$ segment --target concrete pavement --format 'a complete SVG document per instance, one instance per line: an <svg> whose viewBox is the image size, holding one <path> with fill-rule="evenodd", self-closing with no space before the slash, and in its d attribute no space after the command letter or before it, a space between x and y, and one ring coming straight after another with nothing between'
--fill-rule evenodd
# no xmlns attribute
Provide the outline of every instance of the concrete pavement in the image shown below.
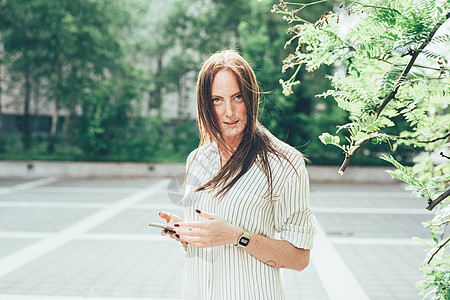
<svg viewBox="0 0 450 300"><path fill-rule="evenodd" d="M0 300L76 300L90 298L99 300L114 299L181 299L182 266L184 261L184 252L178 244L159 235L159 230L147 227L148 221L159 221L158 212L164 210L183 215L174 198L178 184L177 180L140 178L126 179L64 179L55 178L0 178ZM409 195L400 185L381 184L311 184L311 204L315 212L319 226L310 266L303 272L282 270L287 299L420 299L415 283L420 277L419 268L422 262L425 248L409 238L414 235L426 239L430 237L420 223L432 218L432 214L424 209L425 203Z"/></svg>

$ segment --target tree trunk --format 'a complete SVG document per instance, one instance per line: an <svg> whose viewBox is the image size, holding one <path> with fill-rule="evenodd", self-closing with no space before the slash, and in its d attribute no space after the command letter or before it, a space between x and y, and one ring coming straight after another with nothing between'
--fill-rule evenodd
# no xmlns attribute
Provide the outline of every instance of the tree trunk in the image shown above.
<svg viewBox="0 0 450 300"><path fill-rule="evenodd" d="M25 83L24 87L25 91L24 100L24 108L23 121L22 140L23 146L25 150L27 150L31 148L31 143L30 112L31 90L32 89L31 80L30 75L31 77L30 71L28 66L27 65L25 72Z"/></svg>
<svg viewBox="0 0 450 300"><path fill-rule="evenodd" d="M52 120L50 136L48 147L48 153L53 153L55 149L56 141L57 137L58 117L59 108L62 96L63 77L62 68L63 62L63 58L61 54L57 57L57 71L56 69L57 76L57 80L54 105L54 110L52 116Z"/></svg>
<svg viewBox="0 0 450 300"><path fill-rule="evenodd" d="M177 91L178 100L177 111L177 118L180 119L181 119L183 111L182 106L183 103L182 98L182 90L181 86L178 86Z"/></svg>
<svg viewBox="0 0 450 300"><path fill-rule="evenodd" d="M3 136L2 111L2 91L3 93L2 86L2 78L3 72L2 74L3 58L3 48L1 44L0 45L0 152L3 152L5 147L4 142Z"/></svg>
<svg viewBox="0 0 450 300"><path fill-rule="evenodd" d="M76 110L75 100L70 104L69 114L66 121L65 119L65 123L67 124L66 129L66 134L67 142L71 145L73 146L77 144L76 126L78 118Z"/></svg>
<svg viewBox="0 0 450 300"><path fill-rule="evenodd" d="M37 81L33 81L32 88L32 95L34 111L33 109L32 114L34 116L33 121L31 126L32 126L34 133L34 140L36 140L36 134L40 134L41 133L40 122L40 113L39 109L40 107L39 103L40 93L41 83L40 85L39 80L35 80Z"/></svg>
<svg viewBox="0 0 450 300"><path fill-rule="evenodd" d="M183 118L184 114L185 107L185 103L183 95L183 79L181 75L177 83L177 119L179 120Z"/></svg>
<svg viewBox="0 0 450 300"><path fill-rule="evenodd" d="M76 125L77 115L76 111L77 105L77 99L80 99L80 93L76 93L74 97L72 92L71 94L71 98L67 100L68 106L69 114L66 120L65 121L66 126L65 127L66 131L64 137L65 135L66 140L70 145L74 146L77 142L75 130L76 130ZM78 67L74 66L73 65L71 70L72 74L72 78L78 78Z"/></svg>
<svg viewBox="0 0 450 300"><path fill-rule="evenodd" d="M158 55L157 60L157 77L158 79L156 88L155 93L155 107L158 109L160 109L162 105L162 91L161 93L162 86L159 81L162 76L163 60L163 54L161 51Z"/></svg>
<svg viewBox="0 0 450 300"><path fill-rule="evenodd" d="M155 87L149 92L150 98L149 109L157 109L157 110L161 109L162 103L162 84L161 80L162 76L163 60L163 55L162 51L157 53L156 62L156 71L154 75L154 77Z"/></svg>

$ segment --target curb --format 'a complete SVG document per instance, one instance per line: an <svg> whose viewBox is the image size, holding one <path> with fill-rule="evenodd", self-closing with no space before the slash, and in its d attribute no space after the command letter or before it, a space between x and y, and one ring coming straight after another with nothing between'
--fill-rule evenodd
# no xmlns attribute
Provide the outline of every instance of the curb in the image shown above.
<svg viewBox="0 0 450 300"><path fill-rule="evenodd" d="M26 177L33 178L51 177L68 178L118 178L141 177L171 177L185 173L185 164L179 163L131 163L125 162L121 163L107 162L64 162L42 161L0 161L0 178ZM349 168L343 176L337 173L339 166L307 166L308 174L311 182L318 183L368 183L391 184L399 183L399 181L392 179L385 171L386 167L361 167L357 166Z"/></svg>

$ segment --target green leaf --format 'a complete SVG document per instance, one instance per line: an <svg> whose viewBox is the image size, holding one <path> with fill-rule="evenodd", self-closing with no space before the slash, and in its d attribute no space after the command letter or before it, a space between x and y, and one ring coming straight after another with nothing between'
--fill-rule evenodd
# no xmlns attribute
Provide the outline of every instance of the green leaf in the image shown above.
<svg viewBox="0 0 450 300"><path fill-rule="evenodd" d="M414 240L425 245L429 247L433 247L434 245L430 243L429 242L417 237L413 236L414 237L410 237Z"/></svg>
<svg viewBox="0 0 450 300"><path fill-rule="evenodd" d="M439 104L450 104L450 94L448 94L442 93L444 94L433 95L429 97L429 101L432 103Z"/></svg>
<svg viewBox="0 0 450 300"><path fill-rule="evenodd" d="M355 140L364 140L368 138L370 136L367 133L363 132L358 132L355 136Z"/></svg>
<svg viewBox="0 0 450 300"><path fill-rule="evenodd" d="M326 145L331 144L336 146L341 147L340 144L340 140L339 136L334 136L326 132L319 136L320 141L324 144Z"/></svg>
<svg viewBox="0 0 450 300"><path fill-rule="evenodd" d="M391 177L398 179L416 188L416 190L424 189L425 188L423 184L415 178L414 174L404 166L397 161L390 155L391 156L382 155L381 159L382 159L389 162L395 166L398 169L394 171L388 170L386 170L387 173L391 175Z"/></svg>

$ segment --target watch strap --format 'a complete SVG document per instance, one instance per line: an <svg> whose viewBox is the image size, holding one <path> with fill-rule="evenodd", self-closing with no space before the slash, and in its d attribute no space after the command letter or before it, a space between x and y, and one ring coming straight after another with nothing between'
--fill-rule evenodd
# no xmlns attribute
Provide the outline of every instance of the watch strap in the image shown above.
<svg viewBox="0 0 450 300"><path fill-rule="evenodd" d="M238 242L235 246L242 248L244 248L249 244L250 240L250 233L244 229L243 232L243 234L239 237Z"/></svg>

